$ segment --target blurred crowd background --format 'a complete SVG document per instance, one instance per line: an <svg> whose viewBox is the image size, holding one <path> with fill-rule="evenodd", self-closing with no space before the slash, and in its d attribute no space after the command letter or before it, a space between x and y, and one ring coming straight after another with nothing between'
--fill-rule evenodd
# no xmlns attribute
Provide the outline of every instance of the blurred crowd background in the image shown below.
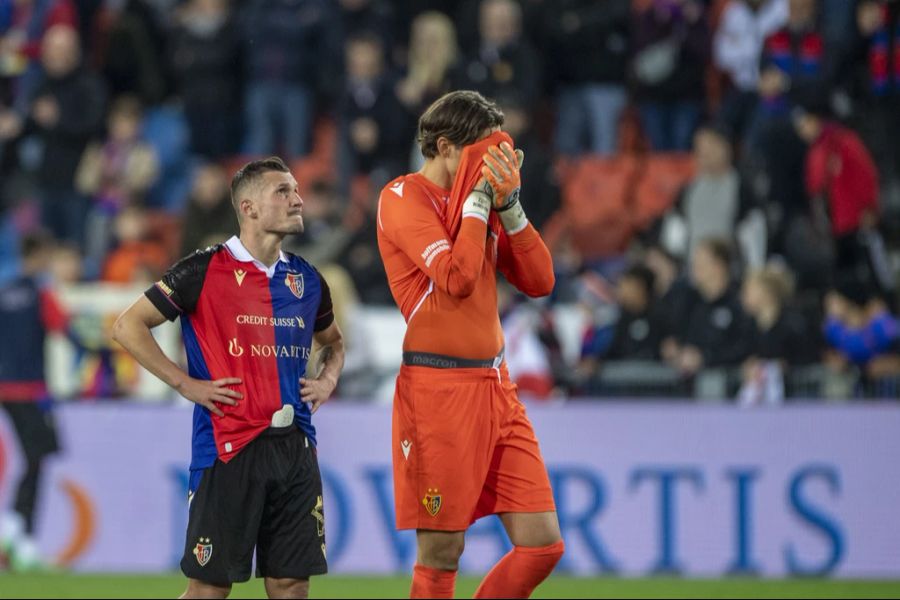
<svg viewBox="0 0 900 600"><path fill-rule="evenodd" d="M229 198L230 175L247 159L277 153L292 165L303 195L306 232L286 245L318 266L330 282L350 350L340 395L368 399L390 388L397 355L404 325L392 302L377 252L374 214L381 185L422 165L415 139L416 120L427 105L448 90L469 88L497 100L507 116L505 128L524 151L522 203L553 253L558 281L552 297L528 302L504 286L500 299L510 370L524 393L536 399L626 397L729 399L745 404L776 404L794 399L897 398L900 379L897 276L900 269L900 2L872 0L240 0L0 0L0 280L12 282L42 247L40 271L53 289L101 290L148 285L179 257L232 236L237 226ZM98 338L95 319L68 337L108 375L77 391L79 396L129 397L118 348Z"/></svg>

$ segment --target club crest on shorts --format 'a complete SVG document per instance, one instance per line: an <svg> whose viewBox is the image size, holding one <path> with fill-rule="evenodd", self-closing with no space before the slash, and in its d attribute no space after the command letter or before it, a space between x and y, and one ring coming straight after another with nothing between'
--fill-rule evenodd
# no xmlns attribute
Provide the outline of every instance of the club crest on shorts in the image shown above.
<svg viewBox="0 0 900 600"><path fill-rule="evenodd" d="M302 298L304 291L304 282L302 273L298 274L288 273L285 279L285 284L298 299Z"/></svg>
<svg viewBox="0 0 900 600"><path fill-rule="evenodd" d="M211 557L213 549L210 539L201 537L193 550L193 553L201 567L205 566L209 561Z"/></svg>
<svg viewBox="0 0 900 600"><path fill-rule="evenodd" d="M422 501L428 513L434 518L440 510L442 505L442 497L438 492L438 488L429 488Z"/></svg>

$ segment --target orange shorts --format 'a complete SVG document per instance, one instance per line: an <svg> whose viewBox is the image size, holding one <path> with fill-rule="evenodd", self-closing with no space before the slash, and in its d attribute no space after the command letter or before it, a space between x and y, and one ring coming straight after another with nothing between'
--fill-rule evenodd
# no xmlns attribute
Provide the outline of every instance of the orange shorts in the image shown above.
<svg viewBox="0 0 900 600"><path fill-rule="evenodd" d="M395 505L398 529L418 529L452 531L466 530L475 520L486 515L510 512L543 512L555 510L549 479L532 426L503 365L500 370L487 368L445 369L402 365L397 381L394 399L392 429Z"/></svg>

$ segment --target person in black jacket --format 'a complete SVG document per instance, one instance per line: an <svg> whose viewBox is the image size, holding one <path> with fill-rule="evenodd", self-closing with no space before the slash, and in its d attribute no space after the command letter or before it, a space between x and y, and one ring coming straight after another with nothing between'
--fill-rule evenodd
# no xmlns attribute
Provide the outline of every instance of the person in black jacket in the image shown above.
<svg viewBox="0 0 900 600"><path fill-rule="evenodd" d="M181 15L169 38L169 54L178 92L184 104L184 111L191 133L191 148L193 152L210 159L220 159L234 154L237 149L237 138L239 126L240 58L237 34L226 0L192 0Z"/></svg>
<svg viewBox="0 0 900 600"><path fill-rule="evenodd" d="M625 85L627 57L629 42L630 0L557 0L544 3L544 9L540 19L540 32L543 36L541 47L547 54L551 68L547 69L547 76L556 93L558 118L555 147L559 153L574 156L584 153L609 154L616 149L619 118L627 100Z"/></svg>
<svg viewBox="0 0 900 600"><path fill-rule="evenodd" d="M615 326L612 342L604 358L608 360L645 360L650 361L659 359L663 328L657 312L654 309L654 289L655 277L650 269L642 265L635 265L626 270L619 278L616 288L616 296L619 307L619 316Z"/></svg>
<svg viewBox="0 0 900 600"><path fill-rule="evenodd" d="M750 353L751 325L742 308L738 295L733 285L731 272L732 256L729 242L713 238L701 242L695 250L691 264L691 280L699 295L699 301L693 304L688 314L687 327L682 333L674 352L667 361L686 375L693 375L704 368L729 367L739 366Z"/></svg>
<svg viewBox="0 0 900 600"><path fill-rule="evenodd" d="M745 366L745 372L760 361L779 361L783 367L810 364L817 359L822 350L821 339L811 330L802 314L790 308L789 304L793 291L793 283L789 274L782 269L770 266L752 272L745 278L741 295L742 306L753 321L753 333L750 349L751 358Z"/></svg>
<svg viewBox="0 0 900 600"><path fill-rule="evenodd" d="M47 30L42 43L42 74L27 103L27 115L21 116L11 112L0 113L0 138L7 140L17 138L23 133L34 136L44 147L37 171L43 224L56 238L82 246L84 242L85 219L88 212L89 199L75 191L75 175L87 144L103 123L106 95L104 83L91 71L82 65L79 38L76 30L66 25L57 25Z"/></svg>

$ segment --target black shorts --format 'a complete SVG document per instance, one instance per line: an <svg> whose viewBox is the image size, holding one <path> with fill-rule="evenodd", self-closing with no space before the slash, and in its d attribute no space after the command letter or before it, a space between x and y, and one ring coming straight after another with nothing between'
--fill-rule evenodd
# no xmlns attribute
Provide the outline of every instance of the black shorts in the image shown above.
<svg viewBox="0 0 900 600"><path fill-rule="evenodd" d="M247 581L251 575L254 547L256 551L258 577L302 579L327 573L325 549L323 496L322 483L315 449L299 429L294 426L280 429L267 429L226 464L218 461L210 468L193 473L186 545L180 568L187 577L218 585Z"/></svg>

